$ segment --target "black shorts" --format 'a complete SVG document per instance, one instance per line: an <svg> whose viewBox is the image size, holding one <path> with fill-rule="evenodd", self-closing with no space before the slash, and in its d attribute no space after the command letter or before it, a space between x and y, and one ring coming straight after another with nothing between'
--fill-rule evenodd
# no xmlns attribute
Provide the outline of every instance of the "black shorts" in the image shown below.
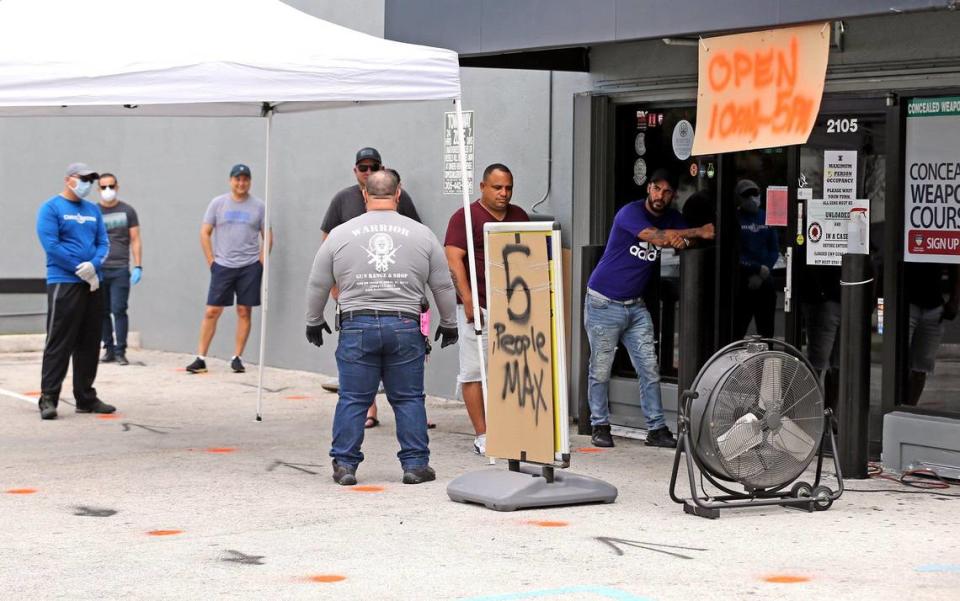
<svg viewBox="0 0 960 601"><path fill-rule="evenodd" d="M207 306L230 306L234 304L234 295L238 305L249 306L259 306L261 302L261 282L263 265L257 261L249 265L237 268L225 267L214 262L211 266L211 277L207 300Z"/></svg>

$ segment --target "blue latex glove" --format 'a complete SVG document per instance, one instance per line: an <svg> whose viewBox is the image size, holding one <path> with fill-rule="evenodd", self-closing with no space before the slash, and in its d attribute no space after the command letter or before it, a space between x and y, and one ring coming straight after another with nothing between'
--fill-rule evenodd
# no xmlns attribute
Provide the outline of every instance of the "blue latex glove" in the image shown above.
<svg viewBox="0 0 960 601"><path fill-rule="evenodd" d="M142 267L134 267L131 273L130 280L131 284L135 285L141 281L142 273Z"/></svg>

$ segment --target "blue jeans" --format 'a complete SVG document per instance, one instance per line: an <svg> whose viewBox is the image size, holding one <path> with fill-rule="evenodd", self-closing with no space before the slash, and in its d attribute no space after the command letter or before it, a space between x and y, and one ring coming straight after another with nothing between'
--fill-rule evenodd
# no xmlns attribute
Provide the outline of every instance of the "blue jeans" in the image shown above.
<svg viewBox="0 0 960 601"><path fill-rule="evenodd" d="M617 343L622 342L638 375L641 399L641 407L649 430L665 427L659 382L659 370L651 316L642 301L628 305L600 297L588 289L585 299L584 325L591 349L588 370L588 401L591 413L591 426L609 424L609 384Z"/></svg>
<svg viewBox="0 0 960 601"><path fill-rule="evenodd" d="M406 471L427 466L429 462L429 442L424 401L424 369L425 345L418 321L394 316L360 316L341 321L336 356L339 380L339 398L333 422L333 437L330 455L340 464L355 467L364 460L361 448L365 431L364 427L367 410L373 402L381 380L396 417L396 434L401 448L398 455L402 468Z"/></svg>
<svg viewBox="0 0 960 601"><path fill-rule="evenodd" d="M128 325L127 311L130 288L130 271L126 268L104 268L100 284L104 297L104 308L102 330L102 340L105 349L120 354L125 354L127 345ZM114 317L111 322L111 313ZM114 343L114 331L116 338Z"/></svg>

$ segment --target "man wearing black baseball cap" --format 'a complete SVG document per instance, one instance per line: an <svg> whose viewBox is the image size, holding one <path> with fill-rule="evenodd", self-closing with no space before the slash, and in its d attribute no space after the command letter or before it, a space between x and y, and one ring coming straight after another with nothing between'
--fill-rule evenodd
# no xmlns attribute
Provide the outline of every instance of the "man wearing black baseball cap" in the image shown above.
<svg viewBox="0 0 960 601"><path fill-rule="evenodd" d="M321 240L325 240L334 228L367 212L363 194L368 176L383 169L383 163L379 151L372 147L363 147L357 151L353 171L358 184L344 188L336 193L328 207L321 226ZM421 222L411 197L401 185L397 212L416 221ZM369 410L366 424L367 428L379 425L375 403ZM338 290L335 286L331 294L335 300L338 296Z"/></svg>
<svg viewBox="0 0 960 601"><path fill-rule="evenodd" d="M324 240L334 228L366 212L366 208L362 190L365 189L367 177L373 172L380 171L383 167L381 156L377 149L370 147L364 147L357 151L353 171L358 183L341 190L334 196L327 210L321 228ZM412 200L408 193L401 188L398 212L402 215L421 222Z"/></svg>
<svg viewBox="0 0 960 601"><path fill-rule="evenodd" d="M238 374L246 371L241 358L251 329L252 308L261 304L261 284L265 248L272 248L272 231L266 238L266 243L260 244L264 237L265 203L249 193L251 182L251 170L246 164L235 164L230 171L230 192L216 197L210 202L201 227L201 244L211 276L205 311L201 325L197 357L185 370L191 373L207 372L206 355L215 333L217 322L225 307L237 304L237 330L235 338L235 353L231 360L231 369Z"/></svg>
<svg viewBox="0 0 960 601"><path fill-rule="evenodd" d="M688 228L680 214L670 206L675 196L676 185L674 177L666 169L657 169L647 183L647 199L630 202L617 212L604 253L589 279L584 304L584 323L591 350L588 369L588 401L591 413L592 443L599 447L613 447L609 419L609 383L614 355L619 342L627 350L638 375L642 408L648 429L646 446L675 447L677 443L664 420L660 391L658 366L652 320L643 299L649 281L659 276L659 256L661 247L680 249L688 247L693 239L713 239L714 225L708 224L698 228Z"/></svg>

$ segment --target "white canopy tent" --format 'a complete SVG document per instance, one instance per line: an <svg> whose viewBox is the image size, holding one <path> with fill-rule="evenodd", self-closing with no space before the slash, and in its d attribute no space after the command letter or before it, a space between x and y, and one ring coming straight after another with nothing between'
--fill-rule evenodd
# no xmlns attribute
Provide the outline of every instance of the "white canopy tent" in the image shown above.
<svg viewBox="0 0 960 601"><path fill-rule="evenodd" d="M270 230L269 174L270 130L273 114L314 110L348 104L424 100L454 100L458 116L463 202L467 219L471 288L477 290L465 160L458 56L452 51L395 42L367 35L312 17L277 0L165 0L159 3L124 0L0 0L0 116L185 116L264 117L266 125L265 230ZM261 418L268 300L269 254L265 254L263 281L257 419ZM474 315L479 315L478 297L474 294Z"/></svg>

